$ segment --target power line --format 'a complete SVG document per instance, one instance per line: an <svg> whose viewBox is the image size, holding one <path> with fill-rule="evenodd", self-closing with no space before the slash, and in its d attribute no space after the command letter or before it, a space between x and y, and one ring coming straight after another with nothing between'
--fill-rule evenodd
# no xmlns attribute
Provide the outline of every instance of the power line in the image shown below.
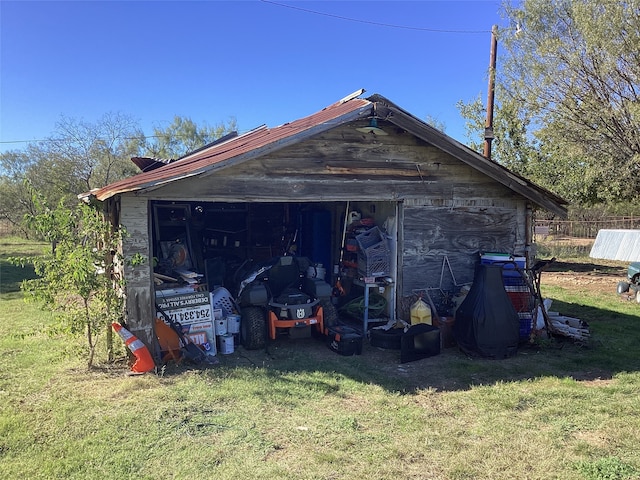
<svg viewBox="0 0 640 480"><path fill-rule="evenodd" d="M437 29L422 27L416 27L405 25L399 25L365 20L312 10L300 7L280 3L269 0L260 0L261 2L300 11L307 13L334 18L347 21L360 23L390 28L439 33L470 34L483 34L490 33L492 30L465 30L443 29Z"/></svg>
<svg viewBox="0 0 640 480"><path fill-rule="evenodd" d="M151 138L159 138L163 137L178 138L190 138L190 135L179 135L175 134L167 135L147 135L143 134L138 136L134 136L118 137L119 139L126 140L143 140ZM22 140L16 140L0 141L0 144L14 144L23 143L56 142L64 142L69 139L63 138L44 138L46 139Z"/></svg>

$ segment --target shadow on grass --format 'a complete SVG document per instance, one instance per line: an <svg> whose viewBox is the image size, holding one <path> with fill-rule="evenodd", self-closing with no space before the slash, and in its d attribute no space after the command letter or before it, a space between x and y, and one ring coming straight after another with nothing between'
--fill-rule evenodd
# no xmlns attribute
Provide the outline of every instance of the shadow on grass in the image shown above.
<svg viewBox="0 0 640 480"><path fill-rule="evenodd" d="M622 277L626 277L626 266L616 265L607 265L584 262L554 261L542 274L544 279L544 272L568 272L583 273L587 274L592 273L596 273L600 276Z"/></svg>
<svg viewBox="0 0 640 480"><path fill-rule="evenodd" d="M6 294L20 292L20 285L23 280L34 279L37 277L32 264L26 264L24 267L12 264L7 257L0 258L0 294L2 294L4 299L10 299L10 296L5 297Z"/></svg>
<svg viewBox="0 0 640 480"><path fill-rule="evenodd" d="M238 346L231 355L217 354L220 364L211 368L211 375L216 376L222 368L226 374L254 375L258 378L277 379L280 383L290 375L295 382L308 383L308 387L316 391L335 392L340 382L355 382L377 385L388 391L404 394L412 394L422 390L445 391L467 390L475 386L530 380L547 377L572 379L576 381L593 382L611 380L617 373L640 371L640 360L635 353L639 338L637 326L638 320L635 316L564 303L561 308L567 307L573 316L589 313L589 318L600 318L590 322L592 341L585 347L565 338L542 339L536 344L523 343L514 357L498 360L467 356L456 347L443 349L439 355L412 362L400 364L400 351L373 347L366 342L361 355L341 356L331 351L323 341L314 338L298 339L280 338L270 345L268 351L260 350L248 351ZM169 365L165 369L164 374L170 376L198 367ZM320 372L321 378L312 374Z"/></svg>
<svg viewBox="0 0 640 480"><path fill-rule="evenodd" d="M218 354L219 365L208 368L171 364L162 369L162 375L169 377L194 369L208 371L213 375L227 374L252 375L269 379L282 378L299 373L306 374L295 377L297 382L309 382L310 388L328 393L336 392L341 382L355 381L360 383L377 385L389 391L409 394L424 390L451 391L470 389L475 386L548 377L571 378L580 381L608 380L618 373L640 371L640 358L635 354L640 338L639 320L637 315L558 301L554 301L554 310L588 321L592 334L590 346L581 346L563 338L541 340L536 345L522 344L517 355L511 358L500 360L470 357L454 347L443 349L439 355L412 362L400 364L400 351L373 347L365 340L362 355L340 356L329 349L324 341L314 338L291 339L281 338L269 345L269 350L248 351L239 346L229 355ZM6 255L0 255L0 290L3 299L10 300L21 296L20 281L36 277L32 264L22 267L11 264ZM588 263L570 263L560 262L553 265L553 271L591 272L595 266ZM124 365L101 372L109 375L128 370ZM620 267L611 267L611 276L620 276ZM603 267L598 266L601 275Z"/></svg>

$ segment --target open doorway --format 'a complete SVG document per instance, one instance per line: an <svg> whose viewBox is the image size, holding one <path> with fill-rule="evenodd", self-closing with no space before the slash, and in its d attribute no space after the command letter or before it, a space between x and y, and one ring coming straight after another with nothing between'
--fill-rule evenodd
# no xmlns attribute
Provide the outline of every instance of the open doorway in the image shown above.
<svg viewBox="0 0 640 480"><path fill-rule="evenodd" d="M367 283L375 283L376 277L387 279L371 291L384 298L385 308L379 315L388 318L395 317L395 294L397 242L397 202L344 202L168 202L156 201L152 203L153 221L153 254L155 258L156 290L173 289L172 293L198 288L210 291L222 286L234 294L238 292L239 274L247 270L246 266L282 256L302 257L308 260L308 274L325 280L332 288L332 302L340 309L348 302L364 295ZM369 271L358 238L370 231L373 241L382 241L374 236L383 234L388 256L375 271Z"/></svg>

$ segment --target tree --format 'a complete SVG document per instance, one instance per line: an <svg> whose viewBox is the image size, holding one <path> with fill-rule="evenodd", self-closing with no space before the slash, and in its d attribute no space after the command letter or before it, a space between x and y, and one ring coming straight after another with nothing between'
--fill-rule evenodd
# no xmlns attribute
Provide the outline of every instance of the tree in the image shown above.
<svg viewBox="0 0 640 480"><path fill-rule="evenodd" d="M74 176L82 182L82 190L71 192L77 194L96 188L99 188L113 182L137 173L135 166L129 161L134 152L132 148L132 140L144 138L137 124L131 117L118 113L106 113L94 123L62 116L58 122L53 136L46 141L41 147L49 159L59 159L58 168L70 167L74 168Z"/></svg>
<svg viewBox="0 0 640 480"><path fill-rule="evenodd" d="M236 119L230 119L226 125L222 123L212 127L207 125L198 126L189 118L175 116L173 122L164 129L157 127L153 128L153 135L140 142L137 146L140 155L165 159L176 159L204 146L221 137L236 130Z"/></svg>
<svg viewBox="0 0 640 480"><path fill-rule="evenodd" d="M25 172L29 166L29 158L24 152L16 151L10 151L0 154L0 219L12 225L14 229L21 231L23 235L28 236L28 231L23 225L24 214L28 212L33 213L33 206L31 200L24 187Z"/></svg>
<svg viewBox="0 0 640 480"><path fill-rule="evenodd" d="M534 172L541 180L550 175L550 182L557 193L587 205L634 198L640 188L640 52L640 4L634 0L626 2L598 2L591 0L526 0L515 5L505 4L505 11L512 24L518 26L518 35L508 31L500 36L503 54L497 77L503 88L504 98L508 98L531 118L528 136L536 138L539 146ZM559 184L554 180L568 178L572 181Z"/></svg>
<svg viewBox="0 0 640 480"><path fill-rule="evenodd" d="M434 116L430 115L426 115L424 118L424 121L431 126L441 131L441 132L445 132L446 130L446 124L441 120Z"/></svg>
<svg viewBox="0 0 640 480"><path fill-rule="evenodd" d="M496 80L496 104L494 114L495 149L491 158L571 201L585 206L628 201L636 195L640 186L638 171L640 167L640 59L640 7L637 2L598 2L587 0L527 0L515 6L505 3L505 12L513 27L499 32L499 51ZM467 104L459 103L458 108L467 121L468 134L472 135L472 147L478 149L484 129L484 111L479 98Z"/></svg>
<svg viewBox="0 0 640 480"><path fill-rule="evenodd" d="M11 151L0 154L0 217L20 229L24 215L35 215L31 193L24 188L25 181L41 194L48 205L58 205L62 199L69 208L75 204L77 195L138 173L138 168L130 161L133 156L149 156L161 158L176 158L201 147L225 134L235 130L235 120L231 120L225 125L199 127L191 120L176 116L172 124L165 129L154 128L154 136L145 137L138 125L131 117L118 113L106 113L94 122L90 122L62 116L57 123L53 134L43 141L31 143L22 151Z"/></svg>
<svg viewBox="0 0 640 480"><path fill-rule="evenodd" d="M26 294L26 299L40 302L43 306L55 312L62 330L71 334L85 334L88 348L88 368L92 367L100 331L110 331L112 321L120 321L123 314L123 299L119 293L122 286L117 273L117 264L120 260L115 256L122 232L114 230L99 211L86 204L78 203L71 209L62 201L54 208L50 208L43 196L29 186L36 212L27 216L28 226L53 245L49 252L37 257L11 259L14 263L23 265L28 261L32 261L38 278L23 281L21 288ZM111 353L111 343L107 347Z"/></svg>
<svg viewBox="0 0 640 480"><path fill-rule="evenodd" d="M529 135L529 131L531 119L510 98L503 96L500 88L496 87L496 100L494 110L493 130L495 138L492 144L491 158L515 172L525 176L532 174L532 167L538 154L539 147L535 138ZM466 119L465 128L470 147L479 153L483 153L486 110L479 95L475 100L468 103L458 102L457 107L462 117Z"/></svg>

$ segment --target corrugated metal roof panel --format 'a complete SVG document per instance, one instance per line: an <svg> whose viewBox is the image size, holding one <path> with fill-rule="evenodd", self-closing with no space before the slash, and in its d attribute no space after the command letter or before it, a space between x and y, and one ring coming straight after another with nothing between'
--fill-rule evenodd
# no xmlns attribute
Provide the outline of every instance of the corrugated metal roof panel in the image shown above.
<svg viewBox="0 0 640 480"><path fill-rule="evenodd" d="M339 125L376 115L457 158L540 206L566 218L566 201L477 153L397 106L382 96L375 94L365 100L357 97L365 91L360 90L312 115L271 129L263 126L237 137L226 140L222 139L152 171L148 171L112 184L97 190L94 198L105 200L117 194L155 188L170 182L195 176L213 174L221 168L269 153L301 141Z"/></svg>
<svg viewBox="0 0 640 480"><path fill-rule="evenodd" d="M633 262L640 261L640 230L602 229L598 233L595 241L590 253L590 257L592 258Z"/></svg>
<svg viewBox="0 0 640 480"><path fill-rule="evenodd" d="M148 157L134 157L130 160L143 172L153 170L167 164L171 163L175 159L160 159Z"/></svg>
<svg viewBox="0 0 640 480"><path fill-rule="evenodd" d="M286 145L287 140L303 135L307 132L318 133L339 124L341 117L346 117L351 120L351 114L362 111L363 115L367 114L366 109L373 104L368 100L356 98L351 98L333 104L314 114L295 121L272 128L262 126L224 142L215 144L192 153L165 166L130 177L106 186L96 191L95 195L98 200L105 200L116 194L150 188L176 179L185 178L203 173L227 161L241 156L250 152L257 152Z"/></svg>

